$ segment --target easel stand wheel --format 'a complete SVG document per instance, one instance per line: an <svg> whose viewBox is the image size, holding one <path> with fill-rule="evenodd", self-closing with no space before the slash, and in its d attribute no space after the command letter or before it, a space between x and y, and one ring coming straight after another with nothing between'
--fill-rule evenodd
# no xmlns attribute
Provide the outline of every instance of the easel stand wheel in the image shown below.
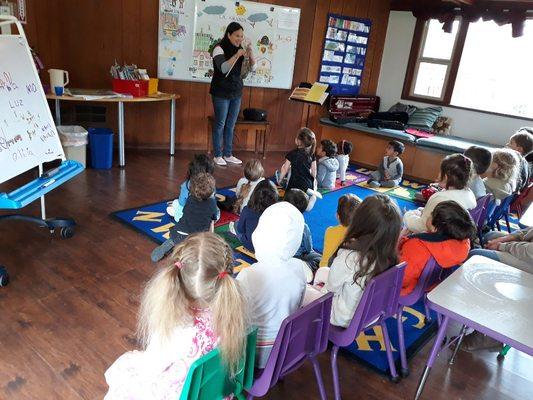
<svg viewBox="0 0 533 400"><path fill-rule="evenodd" d="M76 224L74 220L70 218L57 218L43 219L35 217L17 214L6 215L0 216L0 222L7 220L14 220L33 223L38 225L42 227L48 228L52 235L58 227L59 228L61 237L65 239L74 236L74 228Z"/></svg>

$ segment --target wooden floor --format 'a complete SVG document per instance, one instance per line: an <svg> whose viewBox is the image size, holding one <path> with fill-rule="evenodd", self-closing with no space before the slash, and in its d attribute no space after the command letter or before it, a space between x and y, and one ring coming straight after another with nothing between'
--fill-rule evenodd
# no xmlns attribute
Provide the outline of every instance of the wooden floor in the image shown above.
<svg viewBox="0 0 533 400"><path fill-rule="evenodd" d="M46 197L49 216L72 216L79 224L76 234L72 239L63 240L38 227L16 222L0 224L0 263L8 267L13 281L7 288L0 288L0 399L100 399L107 389L103 373L120 354L135 347L134 329L140 289L155 268L148 258L155 243L109 218L109 212L158 201L174 196L183 178L186 164L193 153L181 152L172 159L162 151L127 151L127 168L104 171L88 170ZM454 366L449 369L444 358L439 359L430 376L423 399L533 399L533 359L512 349L503 363L497 363L495 353L469 354L461 351ZM343 399L412 399L430 347L426 346L411 362L411 375L397 384L341 354L339 362ZM311 367L306 365L271 390L266 399L319 399ZM225 186L236 182L243 172L240 167L217 168L215 175L218 186ZM329 397L333 394L328 354L321 356L322 371ZM272 173L282 160L282 154L270 154L266 166L267 173ZM36 215L39 211L38 204L33 204L23 211Z"/></svg>

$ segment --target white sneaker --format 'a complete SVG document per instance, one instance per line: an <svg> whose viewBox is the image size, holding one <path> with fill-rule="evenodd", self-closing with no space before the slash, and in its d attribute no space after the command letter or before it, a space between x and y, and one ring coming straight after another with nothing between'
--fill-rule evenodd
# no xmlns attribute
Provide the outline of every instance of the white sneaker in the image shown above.
<svg viewBox="0 0 533 400"><path fill-rule="evenodd" d="M167 214L174 218L175 214L175 212L174 207L170 206L169 205L166 209Z"/></svg>
<svg viewBox="0 0 533 400"><path fill-rule="evenodd" d="M226 166L227 164L227 162L223 159L225 158L219 157L215 157L214 160L215 164L216 164L220 166Z"/></svg>
<svg viewBox="0 0 533 400"><path fill-rule="evenodd" d="M314 196L319 199L322 199L323 197L321 193L317 191L312 189L309 189L305 192L310 196Z"/></svg>
<svg viewBox="0 0 533 400"><path fill-rule="evenodd" d="M224 159L227 163L238 164L242 164L242 161L239 159L233 156L229 156L231 157L224 157Z"/></svg>
<svg viewBox="0 0 533 400"><path fill-rule="evenodd" d="M312 270L309 266L305 261L302 261L303 265L303 270L306 278L306 282L309 283L310 283L313 281L314 275Z"/></svg>
<svg viewBox="0 0 533 400"><path fill-rule="evenodd" d="M233 222L234 221L230 222L228 226L228 230L233 234L236 235L235 227L235 223Z"/></svg>

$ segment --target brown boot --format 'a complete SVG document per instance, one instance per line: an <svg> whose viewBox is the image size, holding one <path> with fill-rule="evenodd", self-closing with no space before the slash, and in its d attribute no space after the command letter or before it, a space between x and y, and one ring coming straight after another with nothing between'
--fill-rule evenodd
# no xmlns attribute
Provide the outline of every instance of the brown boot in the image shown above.
<svg viewBox="0 0 533 400"><path fill-rule="evenodd" d="M476 331L471 334L465 337L461 346L461 349L466 351L471 352L482 350L487 350L491 352L499 352L502 348L503 344L496 340L479 332Z"/></svg>

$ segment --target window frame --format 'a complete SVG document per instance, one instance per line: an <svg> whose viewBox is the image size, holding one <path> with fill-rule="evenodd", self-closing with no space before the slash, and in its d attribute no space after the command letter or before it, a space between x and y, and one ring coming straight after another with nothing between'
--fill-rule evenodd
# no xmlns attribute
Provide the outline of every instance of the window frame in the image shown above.
<svg viewBox="0 0 533 400"><path fill-rule="evenodd" d="M452 105L451 100L466 39L470 22L459 17L460 22L455 43L450 60L450 66L445 79L443 87L443 94L441 99L414 94L415 77L418 71L419 61L424 62L424 58L420 57L426 34L428 27L429 20L417 19L412 42L405 78L401 96L402 100L407 100L465 110L529 121L533 121L533 117L529 117L519 116L511 114L501 113L468 107Z"/></svg>

